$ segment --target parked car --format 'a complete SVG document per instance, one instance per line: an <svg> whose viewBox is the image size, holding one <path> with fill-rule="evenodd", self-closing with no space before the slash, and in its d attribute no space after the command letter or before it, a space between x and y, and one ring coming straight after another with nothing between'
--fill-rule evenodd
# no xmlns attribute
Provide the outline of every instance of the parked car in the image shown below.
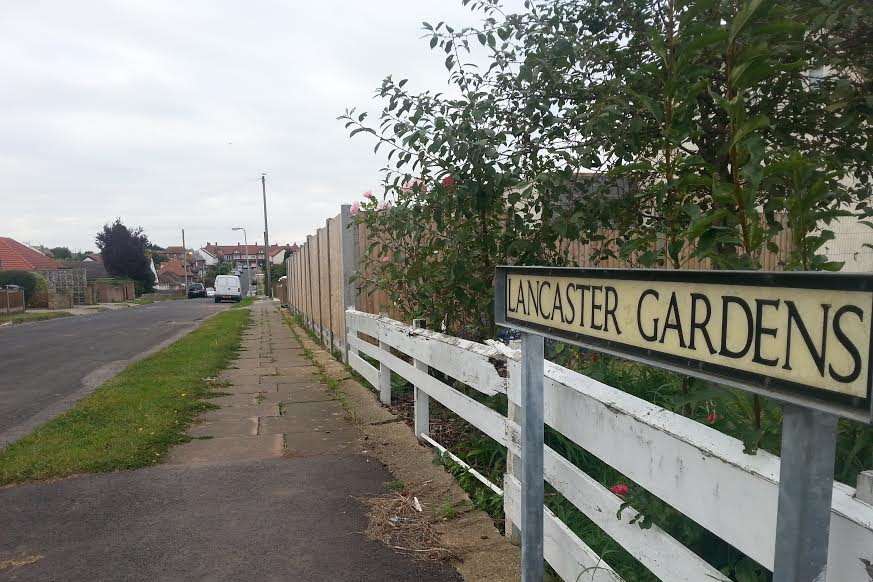
<svg viewBox="0 0 873 582"><path fill-rule="evenodd" d="M241 301L241 286L240 277L233 275L218 275L215 281L215 292L214 299L216 303L226 300Z"/></svg>
<svg viewBox="0 0 873 582"><path fill-rule="evenodd" d="M199 283L194 283L189 286L187 294L188 298L206 297L207 296L205 287Z"/></svg>
<svg viewBox="0 0 873 582"><path fill-rule="evenodd" d="M207 287L206 290L206 296L209 297L214 297L216 292L215 293L215 289L212 287Z"/></svg>

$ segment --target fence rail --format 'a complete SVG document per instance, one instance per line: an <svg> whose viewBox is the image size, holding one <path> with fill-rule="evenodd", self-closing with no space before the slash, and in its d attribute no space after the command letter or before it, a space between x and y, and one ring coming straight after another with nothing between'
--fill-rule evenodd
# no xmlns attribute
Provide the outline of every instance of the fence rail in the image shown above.
<svg viewBox="0 0 873 582"><path fill-rule="evenodd" d="M545 423L766 568L772 571L778 494L779 457L760 451L754 455L744 454L742 441L561 366L547 362L544 370ZM390 402L390 374L400 375L415 386L415 433L429 443L429 403L432 398L505 447L512 458L519 454L520 429L516 419L506 417L431 375L429 369L438 371L486 395L507 393L510 411L520 406L520 364L518 351L498 343L480 344L407 325L381 316L350 310L345 312L350 365L379 391L382 402ZM657 525L645 530L631 522L636 513L631 507L617 515L624 501L551 448L545 447L545 480L656 576L666 581L730 580ZM829 582L870 582L863 559L873 562L873 506L854 497L854 488L834 482L828 578ZM545 557L564 581L620 581L608 563L547 509L545 516ZM520 484L517 463L510 462L503 486L508 533L520 523ZM494 363L504 364L509 375L502 377ZM378 362L375 367L365 357Z"/></svg>

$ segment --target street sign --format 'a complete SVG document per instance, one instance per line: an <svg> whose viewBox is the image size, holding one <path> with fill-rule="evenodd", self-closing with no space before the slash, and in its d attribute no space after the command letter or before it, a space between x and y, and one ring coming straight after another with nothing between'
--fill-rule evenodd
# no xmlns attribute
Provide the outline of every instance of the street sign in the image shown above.
<svg viewBox="0 0 873 582"><path fill-rule="evenodd" d="M498 325L539 334L671 370L865 422L871 423L871 355L873 351L873 276L857 274L554 268L544 267L498 267L496 280L495 313Z"/></svg>
<svg viewBox="0 0 873 582"><path fill-rule="evenodd" d="M868 423L873 422L870 361L873 356L873 275L819 273L598 269L498 266L494 296L496 324L522 331L522 383L522 561L524 582L542 582L543 358L542 335L677 372L783 400L782 441L773 582L818 582L826 578L838 415Z"/></svg>

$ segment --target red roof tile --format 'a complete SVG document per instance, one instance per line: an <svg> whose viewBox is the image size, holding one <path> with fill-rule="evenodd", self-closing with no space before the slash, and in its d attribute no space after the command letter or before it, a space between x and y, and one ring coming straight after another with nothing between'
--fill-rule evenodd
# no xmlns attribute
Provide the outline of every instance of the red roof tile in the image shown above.
<svg viewBox="0 0 873 582"><path fill-rule="evenodd" d="M10 238L6 237L0 237L0 270L25 270L29 271L38 270L51 270L60 268L60 265L54 260L33 249Z"/></svg>
<svg viewBox="0 0 873 582"><path fill-rule="evenodd" d="M247 253L252 254L263 255L264 249L264 245L249 244L247 246L243 244L233 245L220 245L208 243L204 248L209 253L219 258L224 256L238 254L243 255ZM270 255L271 257L281 251L286 250L290 252L296 252L297 248L297 244L289 245L270 244Z"/></svg>
<svg viewBox="0 0 873 582"><path fill-rule="evenodd" d="M158 273L161 274L170 274L179 277L185 277L185 267L181 261L174 259L161 264Z"/></svg>

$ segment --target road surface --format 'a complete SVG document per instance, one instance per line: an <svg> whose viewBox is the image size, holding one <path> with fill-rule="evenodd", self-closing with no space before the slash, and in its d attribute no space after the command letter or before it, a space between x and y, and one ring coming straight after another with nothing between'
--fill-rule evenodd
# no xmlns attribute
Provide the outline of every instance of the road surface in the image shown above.
<svg viewBox="0 0 873 582"><path fill-rule="evenodd" d="M212 300L201 299L158 302L144 306L4 327L0 329L0 447L19 438L47 420L69 408L71 404L126 367L132 359L175 339L215 312L228 308L230 304L215 304Z"/></svg>

